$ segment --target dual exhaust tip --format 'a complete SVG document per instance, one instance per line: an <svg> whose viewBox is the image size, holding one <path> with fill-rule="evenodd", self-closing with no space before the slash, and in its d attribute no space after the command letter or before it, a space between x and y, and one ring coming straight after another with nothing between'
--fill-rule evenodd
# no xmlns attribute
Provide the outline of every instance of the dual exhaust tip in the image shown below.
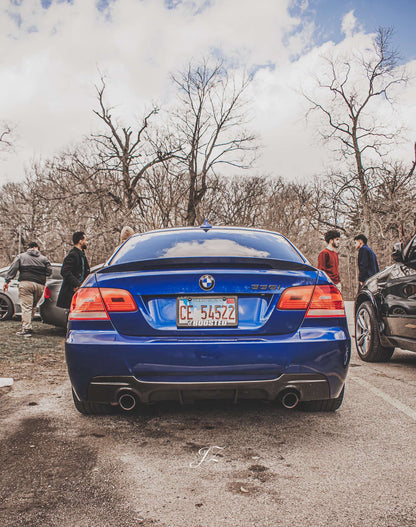
<svg viewBox="0 0 416 527"><path fill-rule="evenodd" d="M294 409L298 404L300 400L299 395L297 391L293 389L287 389L282 392L279 395L280 400L283 407L287 409Z"/></svg>
<svg viewBox="0 0 416 527"><path fill-rule="evenodd" d="M122 410L128 412L133 410L137 406L138 400L135 392L125 391L119 394L118 399L118 403ZM280 393L279 396L282 406L287 409L294 409L298 404L300 400L299 395L297 391L293 389L287 389Z"/></svg>
<svg viewBox="0 0 416 527"><path fill-rule="evenodd" d="M127 412L132 411L136 406L138 401L137 398L136 394L134 392L124 391L119 394L118 399L118 403L121 409Z"/></svg>

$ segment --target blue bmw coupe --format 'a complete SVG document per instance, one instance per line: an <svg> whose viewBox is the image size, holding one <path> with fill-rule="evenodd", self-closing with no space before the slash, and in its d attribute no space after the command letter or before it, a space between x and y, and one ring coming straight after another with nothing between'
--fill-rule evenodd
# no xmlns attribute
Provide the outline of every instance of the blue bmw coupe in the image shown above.
<svg viewBox="0 0 416 527"><path fill-rule="evenodd" d="M76 409L84 414L104 414L118 407L128 412L138 405L164 400L189 401L205 398L228 399L263 399L280 401L286 408L302 407L314 411L335 411L341 406L350 356L350 340L342 296L324 273L311 266L298 250L281 234L262 230L226 227L212 227L206 223L201 227L166 229L134 235L118 248L104 267L88 277L73 297L66 340L66 358Z"/></svg>

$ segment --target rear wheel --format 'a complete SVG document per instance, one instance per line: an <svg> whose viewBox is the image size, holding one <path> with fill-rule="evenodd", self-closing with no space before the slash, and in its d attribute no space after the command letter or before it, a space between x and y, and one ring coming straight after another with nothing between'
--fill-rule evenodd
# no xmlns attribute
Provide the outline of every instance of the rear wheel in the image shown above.
<svg viewBox="0 0 416 527"><path fill-rule="evenodd" d="M385 362L389 361L394 351L394 347L386 347L381 344L377 319L372 306L369 302L364 302L357 308L355 319L355 340L358 354L363 361L370 362Z"/></svg>
<svg viewBox="0 0 416 527"><path fill-rule="evenodd" d="M14 313L14 307L12 301L5 295L4 294L0 294L0 320L7 320L11 319Z"/></svg>
<svg viewBox="0 0 416 527"><path fill-rule="evenodd" d="M339 409L342 404L345 390L345 385L340 394L337 398L333 399L318 400L312 401L305 401L300 403L299 407L301 410L313 412L317 411L326 412L334 412Z"/></svg>
<svg viewBox="0 0 416 527"><path fill-rule="evenodd" d="M75 407L81 414L86 415L105 415L113 413L113 409L110 404L100 403L94 403L83 401L79 401L72 389L72 394Z"/></svg>

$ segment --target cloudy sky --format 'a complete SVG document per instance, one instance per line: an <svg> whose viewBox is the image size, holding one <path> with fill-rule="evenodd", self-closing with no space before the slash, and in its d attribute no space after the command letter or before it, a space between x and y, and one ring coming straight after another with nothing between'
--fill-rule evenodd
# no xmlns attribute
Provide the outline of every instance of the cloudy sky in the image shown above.
<svg viewBox="0 0 416 527"><path fill-rule="evenodd" d="M319 125L317 118L305 120L306 104L300 91L313 89L313 79L319 77L323 54L345 53L371 46L372 35L378 26L393 26L395 30L394 44L400 50L403 65L416 77L416 46L414 42L414 21L416 17L416 0L72 0L0 0L0 121L11 123L15 129L14 152L0 152L0 182L21 180L33 160L46 159L80 140L85 135L95 131L100 124L92 111L96 103L94 87L103 73L107 78L108 99L119 119L130 125L155 103L168 107L172 100L170 74L203 57L221 57L232 67L249 72L253 79L250 94L253 129L258 133L262 148L254 172L281 175L288 179L305 179L323 171L331 162L328 146L319 143L316 132ZM397 95L397 106L392 114L381 105L380 117L391 122L393 127L403 125L407 127L404 143L397 148L396 155L411 163L416 136L416 81L412 81Z"/></svg>

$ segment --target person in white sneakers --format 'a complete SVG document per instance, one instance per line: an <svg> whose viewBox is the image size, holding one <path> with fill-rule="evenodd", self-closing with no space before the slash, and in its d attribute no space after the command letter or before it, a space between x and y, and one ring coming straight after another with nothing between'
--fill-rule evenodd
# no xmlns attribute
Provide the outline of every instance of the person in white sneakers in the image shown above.
<svg viewBox="0 0 416 527"><path fill-rule="evenodd" d="M52 273L52 268L49 260L39 252L39 245L35 242L30 242L27 251L18 255L11 265L5 278L5 282L3 287L3 291L8 291L9 283L19 271L19 282L19 295L22 311L22 329L15 334L20 336L29 337L33 335L32 321L37 305L43 294L45 287L46 280Z"/></svg>

